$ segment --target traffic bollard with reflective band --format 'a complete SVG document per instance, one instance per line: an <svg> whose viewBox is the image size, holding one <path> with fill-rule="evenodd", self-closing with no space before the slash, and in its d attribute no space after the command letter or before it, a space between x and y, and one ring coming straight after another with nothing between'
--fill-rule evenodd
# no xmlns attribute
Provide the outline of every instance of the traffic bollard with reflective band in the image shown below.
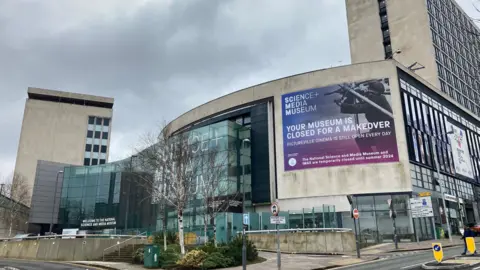
<svg viewBox="0 0 480 270"><path fill-rule="evenodd" d="M476 250L476 248L475 241L473 237L466 237L465 239L467 247L467 250L472 254L474 254Z"/></svg>
<svg viewBox="0 0 480 270"><path fill-rule="evenodd" d="M441 263L443 259L443 251L441 243L432 243L432 247L433 255L435 259L438 263Z"/></svg>

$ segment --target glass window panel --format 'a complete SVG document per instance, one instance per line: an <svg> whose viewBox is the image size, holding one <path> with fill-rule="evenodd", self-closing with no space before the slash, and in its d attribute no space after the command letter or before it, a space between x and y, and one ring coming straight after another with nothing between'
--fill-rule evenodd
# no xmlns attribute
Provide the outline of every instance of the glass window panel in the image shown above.
<svg viewBox="0 0 480 270"><path fill-rule="evenodd" d="M374 209L374 201L373 196L360 196L356 198L357 207L359 211L373 211Z"/></svg>
<svg viewBox="0 0 480 270"><path fill-rule="evenodd" d="M104 118L103 125L105 126L109 126L110 122L110 119L108 118Z"/></svg>
<svg viewBox="0 0 480 270"><path fill-rule="evenodd" d="M94 145L93 148L93 152L99 152L99 145Z"/></svg>
<svg viewBox="0 0 480 270"><path fill-rule="evenodd" d="M431 155L430 147L429 136L426 134L424 134L425 153L426 159L428 165L432 166L432 162Z"/></svg>
<svg viewBox="0 0 480 270"><path fill-rule="evenodd" d="M432 125L431 124L432 135L435 136L436 136L436 130L434 117L433 112L433 110L430 106L429 108L429 115Z"/></svg>
<svg viewBox="0 0 480 270"><path fill-rule="evenodd" d="M95 122L95 117L91 116L89 116L88 120L88 124L93 125Z"/></svg>
<svg viewBox="0 0 480 270"><path fill-rule="evenodd" d="M417 133L415 129L412 129L412 140L414 152L415 161L420 162L420 157L418 149Z"/></svg>
<svg viewBox="0 0 480 270"><path fill-rule="evenodd" d="M424 131L424 125L422 115L422 110L421 105L419 100L416 100L416 105L418 121L418 128L422 131Z"/></svg>
<svg viewBox="0 0 480 270"><path fill-rule="evenodd" d="M417 124L418 122L416 114L415 103L413 97L410 96L410 104L412 116L413 125L416 129L417 128Z"/></svg>
<svg viewBox="0 0 480 270"><path fill-rule="evenodd" d="M430 134L430 127L429 123L428 112L427 105L423 103L422 102L423 119L425 128L425 132L428 134Z"/></svg>
<svg viewBox="0 0 480 270"><path fill-rule="evenodd" d="M93 131L89 130L87 132L87 138L92 138L93 136Z"/></svg>
<svg viewBox="0 0 480 270"><path fill-rule="evenodd" d="M106 153L107 151L107 146L106 145L102 145L101 148L101 153Z"/></svg>
<svg viewBox="0 0 480 270"><path fill-rule="evenodd" d="M403 93L403 102L405 113L406 121L408 126L409 125L410 127L411 123L410 108L408 100L408 96L407 93Z"/></svg>
<svg viewBox="0 0 480 270"><path fill-rule="evenodd" d="M96 125L102 125L102 118L100 117L96 117L96 119L95 120L97 121L95 121Z"/></svg>
<svg viewBox="0 0 480 270"><path fill-rule="evenodd" d="M423 140L422 133L423 132L417 131L418 145L419 149L420 157L421 162L425 164L426 163L425 156L425 152Z"/></svg>
<svg viewBox="0 0 480 270"><path fill-rule="evenodd" d="M94 135L96 139L99 139L101 135L101 132L99 131L95 131L95 135Z"/></svg>
<svg viewBox="0 0 480 270"><path fill-rule="evenodd" d="M102 139L108 139L108 132L103 132L102 135Z"/></svg>

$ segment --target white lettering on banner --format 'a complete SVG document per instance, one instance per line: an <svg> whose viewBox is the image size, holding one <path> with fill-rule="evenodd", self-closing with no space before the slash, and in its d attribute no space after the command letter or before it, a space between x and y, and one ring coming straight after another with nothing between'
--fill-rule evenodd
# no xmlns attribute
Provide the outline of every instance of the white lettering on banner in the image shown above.
<svg viewBox="0 0 480 270"><path fill-rule="evenodd" d="M87 227L106 226L111 226L116 225L116 221L115 218L101 218L99 219L91 219L83 220L80 226L83 227Z"/></svg>
<svg viewBox="0 0 480 270"><path fill-rule="evenodd" d="M447 131L453 131L453 133L448 135L450 142L451 149L453 157L455 171L456 173L473 179L474 178L467 141L466 134L464 130L459 128L451 123L447 121L446 124Z"/></svg>
<svg viewBox="0 0 480 270"><path fill-rule="evenodd" d="M347 117L345 118L338 118L291 125L285 127L287 131L286 136L287 139L299 139L321 135L340 133L344 132L367 131L374 129L376 130L385 129L391 129L391 121L382 121L354 124L354 120L353 117ZM387 136L391 135L391 131L386 131L382 132L377 132L354 135L319 138L309 143L315 143L319 140L331 141L332 140L344 140L353 139L356 137L360 138L365 137L370 137ZM309 144L302 141L302 144Z"/></svg>

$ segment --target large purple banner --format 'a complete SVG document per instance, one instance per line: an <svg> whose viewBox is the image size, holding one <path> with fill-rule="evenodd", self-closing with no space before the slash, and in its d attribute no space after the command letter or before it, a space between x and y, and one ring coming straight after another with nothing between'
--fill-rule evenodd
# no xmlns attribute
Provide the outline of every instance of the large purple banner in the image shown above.
<svg viewBox="0 0 480 270"><path fill-rule="evenodd" d="M335 166L388 162L394 162L399 161L392 108L389 83L388 79L373 80L323 87L286 94L282 96L284 159L285 171Z"/></svg>

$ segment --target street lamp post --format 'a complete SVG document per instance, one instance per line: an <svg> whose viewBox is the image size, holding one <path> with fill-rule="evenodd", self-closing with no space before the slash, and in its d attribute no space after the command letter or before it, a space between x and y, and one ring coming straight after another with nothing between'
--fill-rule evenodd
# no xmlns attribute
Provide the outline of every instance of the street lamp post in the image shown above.
<svg viewBox="0 0 480 270"><path fill-rule="evenodd" d="M245 184L245 174L243 170L242 172L242 188L243 194L242 207L242 233L242 243L243 241L242 250L242 264L243 270L246 270L246 243L245 228L245 224L243 224L243 216L245 213L245 202L246 198L245 193L246 193ZM250 140L248 139L243 139L242 142L242 149L244 148L245 142L250 142Z"/></svg>
<svg viewBox="0 0 480 270"><path fill-rule="evenodd" d="M128 220L129 204L129 200L131 189L131 184L133 169L133 159L137 157L137 155L132 155L130 159L130 173L128 183L128 191L126 195L127 199L126 205L125 220L125 231L127 230L128 226Z"/></svg>
<svg viewBox="0 0 480 270"><path fill-rule="evenodd" d="M53 234L52 233L54 217L54 212L55 210L57 193L58 183L59 175L63 173L63 171L58 171L56 176L55 189L52 211L50 224L49 229L49 235Z"/></svg>
<svg viewBox="0 0 480 270"><path fill-rule="evenodd" d="M445 218L446 216L447 229L449 237L449 242L452 242L452 239L451 230L449 218L447 214L447 211L445 197L445 193L443 187L443 183L440 182L440 169L438 160L438 156L436 156L440 153L435 154L436 145L435 140L433 136L431 136L431 142L434 155L435 167L436 167L437 175L437 179L440 186L440 191L442 196L442 200L444 212ZM440 134L440 136L451 134L454 132L450 131L444 134Z"/></svg>

